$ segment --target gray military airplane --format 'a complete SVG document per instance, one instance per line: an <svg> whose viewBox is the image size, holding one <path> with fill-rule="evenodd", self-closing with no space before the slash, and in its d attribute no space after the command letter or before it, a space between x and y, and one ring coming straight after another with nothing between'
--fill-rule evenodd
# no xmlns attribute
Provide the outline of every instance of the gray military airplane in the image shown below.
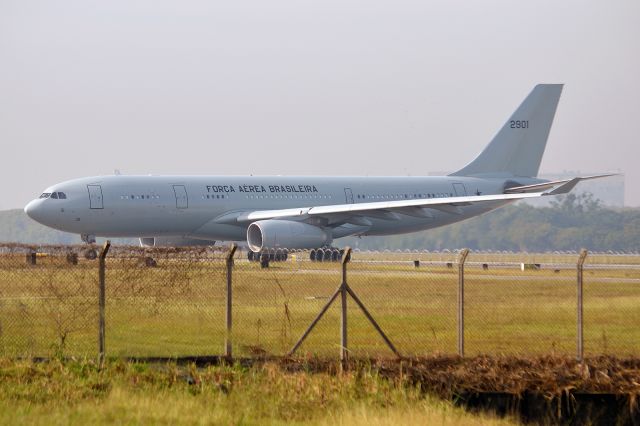
<svg viewBox="0 0 640 426"><path fill-rule="evenodd" d="M547 181L536 178L563 86L559 84L540 84L535 87L477 158L461 169L447 176L431 177L301 177L261 176L136 176L118 175L81 178L53 185L25 207L26 214L33 219L52 228L81 235L83 241L91 243L98 237L139 237L142 245L177 245L214 244L216 240L245 241L253 252L282 248L295 249L329 247L334 239L348 236L387 235L420 231L468 219L520 199L535 198L568 193L580 181L609 175L578 177L569 180Z"/></svg>

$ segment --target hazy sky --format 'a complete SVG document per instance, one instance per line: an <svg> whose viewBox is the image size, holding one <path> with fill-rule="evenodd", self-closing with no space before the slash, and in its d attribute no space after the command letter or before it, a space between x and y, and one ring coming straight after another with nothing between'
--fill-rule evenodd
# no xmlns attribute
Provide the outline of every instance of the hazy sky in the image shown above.
<svg viewBox="0 0 640 426"><path fill-rule="evenodd" d="M626 204L640 206L640 143L640 1L624 1L370 1L332 0L212 1L64 0L52 1L0 0L0 176L4 182L0 209L21 207L50 184L81 176L113 173L114 168L129 174L255 174L422 175L434 171L453 171L474 158L537 82L566 83L542 165L542 172L620 170L626 174Z"/></svg>

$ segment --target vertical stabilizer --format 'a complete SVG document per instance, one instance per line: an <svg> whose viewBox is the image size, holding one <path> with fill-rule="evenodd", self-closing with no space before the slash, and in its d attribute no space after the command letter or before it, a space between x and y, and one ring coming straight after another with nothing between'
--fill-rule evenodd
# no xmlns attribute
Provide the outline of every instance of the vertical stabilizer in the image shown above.
<svg viewBox="0 0 640 426"><path fill-rule="evenodd" d="M452 174L456 176L503 176L508 175L533 177L537 176L542 157L563 86L562 84L538 84L531 92L478 157L462 169Z"/></svg>

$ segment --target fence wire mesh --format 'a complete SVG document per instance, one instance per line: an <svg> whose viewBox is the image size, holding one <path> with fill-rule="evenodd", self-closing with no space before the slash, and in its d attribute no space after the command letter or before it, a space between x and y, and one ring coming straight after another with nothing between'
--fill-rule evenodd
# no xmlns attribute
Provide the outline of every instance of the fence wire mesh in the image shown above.
<svg viewBox="0 0 640 426"><path fill-rule="evenodd" d="M340 282L340 270L337 263L329 262L312 262L307 251L293 251L288 254L287 261L271 262L268 268L262 268L260 262L248 261L246 252L238 252L238 259L235 264L233 286L233 302L234 316L232 340L234 344L234 353L241 356L264 355L283 355L287 353L320 311ZM340 317L334 305L327 313L300 349L300 353L312 355L327 355L336 353L339 340L336 324Z"/></svg>
<svg viewBox="0 0 640 426"><path fill-rule="evenodd" d="M545 263L534 256L521 256L520 262L514 262L511 257L501 258L495 255L490 261L486 256L470 253L465 265L465 354L474 355L483 353L519 355L532 355L547 354L572 355L576 353L576 258L571 259L574 264L557 264Z"/></svg>
<svg viewBox="0 0 640 426"><path fill-rule="evenodd" d="M106 271L106 350L110 355L143 357L148 356L173 357L216 354L222 351L225 333L226 268L224 252L201 249L175 250L141 249L114 250L109 253Z"/></svg>
<svg viewBox="0 0 640 426"><path fill-rule="evenodd" d="M456 353L457 266L455 253L426 254L422 253L370 253L354 252L348 273L348 283L369 311L381 328L401 354L411 356L422 356L435 353ZM349 346L352 353L357 356L392 356L393 353L353 301L349 299Z"/></svg>
<svg viewBox="0 0 640 426"><path fill-rule="evenodd" d="M113 247L106 258L105 280L106 352L109 357L174 357L225 354L225 339L229 339L234 357L281 356L289 353L343 282L340 252L281 251L278 256L272 255L268 265L238 249L232 263L232 329L228 334L226 321L228 265L226 248L153 249L134 247ZM471 253L464 264L464 355L489 354L535 355L546 354L576 355L577 345L577 254ZM99 247L89 248L85 246L39 247L0 245L0 357L96 356L98 351ZM459 252L353 252L347 267L347 284L402 356L418 356L459 353ZM586 355L640 356L640 256L588 255L583 280L584 346ZM391 357L395 356L350 295L347 299L347 344L350 357ZM341 299L339 295L294 354L300 357L336 357L341 349Z"/></svg>
<svg viewBox="0 0 640 426"><path fill-rule="evenodd" d="M587 257L584 268L584 338L585 354L590 355L596 355L605 354L623 356L640 355L640 265L637 257L619 256L594 256Z"/></svg>
<svg viewBox="0 0 640 426"><path fill-rule="evenodd" d="M97 295L98 270L95 261L79 256L70 249L53 247L43 248L37 251L30 247L14 246L0 247L0 356L23 357L46 357L62 353L71 353L83 356L95 355L96 350L98 314Z"/></svg>

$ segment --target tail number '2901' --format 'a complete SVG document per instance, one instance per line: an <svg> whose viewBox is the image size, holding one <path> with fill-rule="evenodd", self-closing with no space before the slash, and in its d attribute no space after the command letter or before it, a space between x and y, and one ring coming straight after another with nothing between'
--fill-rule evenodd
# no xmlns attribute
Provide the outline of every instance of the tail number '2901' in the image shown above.
<svg viewBox="0 0 640 426"><path fill-rule="evenodd" d="M527 120L510 120L510 128L515 129L524 129L529 128L529 121Z"/></svg>

